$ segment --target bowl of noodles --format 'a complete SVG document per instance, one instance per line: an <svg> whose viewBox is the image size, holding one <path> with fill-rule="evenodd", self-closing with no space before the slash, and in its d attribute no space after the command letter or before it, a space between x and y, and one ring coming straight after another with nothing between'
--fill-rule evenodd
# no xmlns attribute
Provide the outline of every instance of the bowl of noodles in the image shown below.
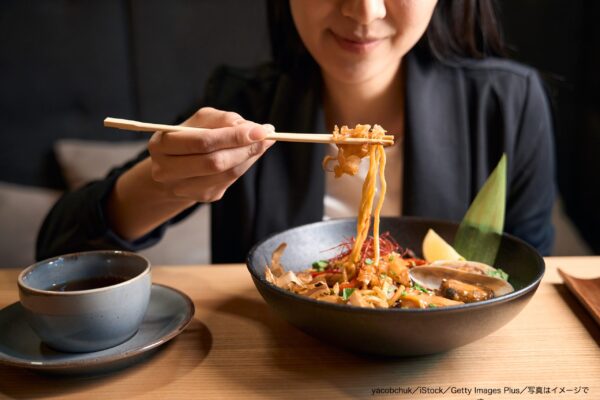
<svg viewBox="0 0 600 400"><path fill-rule="evenodd" d="M386 156L383 143L342 144L347 138L369 138L393 143L393 135L385 135L386 131L380 126L358 125L354 128L336 126L332 136L338 148L338 155L324 158L323 167L338 178L344 175L355 175L362 158L369 158L369 167L365 176L356 218L324 221L287 230L269 237L256 245L249 253L247 264L255 285L265 300L280 316L307 333L331 343L357 352L388 356L404 356L436 353L464 345L487 335L504 325L522 309L537 289L544 272L544 260L534 249L523 241L502 233L505 195L505 160L504 156L467 213L468 225L418 218L380 217L386 190L385 174ZM464 257L450 245L456 237L460 245L468 231L467 245L458 248L471 259ZM489 215L494 219L479 221L469 219L470 212L474 215Z"/></svg>
<svg viewBox="0 0 600 400"><path fill-rule="evenodd" d="M330 344L360 353L388 356L407 356L437 353L459 347L484 337L502 327L520 312L536 291L544 272L544 262L541 256L529 245L517 238L503 234L494 267L506 274L513 290L508 293L472 301L466 297L447 304L433 299L440 293L401 284L402 279L393 276L392 268L387 269L385 279L380 273L378 285L383 288L391 277L394 289L386 288L382 296L375 296L373 280L366 291L362 289L364 282L341 288L325 278L341 281L334 267L344 254L349 255L352 239L356 234L356 219L341 219L315 223L277 233L257 244L248 255L247 266L257 289L276 314L303 331ZM423 239L431 228L451 244L458 227L456 223L412 217L381 218L380 227L385 239L394 241L394 256L400 255L410 268L419 264ZM273 261L282 266L285 273L274 279L267 271L273 268ZM380 252L389 259L389 246ZM307 284L307 290L302 289L303 280L317 283ZM362 303L353 298L362 292ZM281 243L286 243L285 251L281 251ZM387 300L387 306L380 298Z"/></svg>

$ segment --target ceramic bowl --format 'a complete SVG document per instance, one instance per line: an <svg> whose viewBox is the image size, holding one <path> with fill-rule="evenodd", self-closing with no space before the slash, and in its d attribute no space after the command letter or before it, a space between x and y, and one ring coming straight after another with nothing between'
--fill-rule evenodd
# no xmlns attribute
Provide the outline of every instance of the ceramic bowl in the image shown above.
<svg viewBox="0 0 600 400"><path fill-rule="evenodd" d="M280 261L286 270L299 271L309 269L314 261L334 257L338 251L334 248L340 243L355 235L356 223L353 219L320 222L295 228L274 235L257 244L249 253L247 265L258 291L277 314L305 332L334 345L343 347L354 352L388 356L406 356L430 354L446 351L469 343L488 335L507 323L521 311L536 291L545 270L543 258L529 245L517 238L504 234L495 265L510 274L509 282L516 288L512 293L485 301L449 307L426 309L371 309L321 302L278 288L265 280L265 266L270 262L272 253L280 243L287 242L287 247ZM381 218L381 232L389 231L402 247L411 249L420 256L422 241L428 229L432 228L451 244L458 226L454 223L416 218Z"/></svg>
<svg viewBox="0 0 600 400"><path fill-rule="evenodd" d="M151 290L151 269L149 260L135 253L120 251L92 251L64 255L42 261L30 266L20 273L18 280L20 301L25 311L26 319L36 333L45 344L57 350L69 352L90 352L106 349L125 342L137 332L148 307ZM88 288L102 283L109 286Z"/></svg>

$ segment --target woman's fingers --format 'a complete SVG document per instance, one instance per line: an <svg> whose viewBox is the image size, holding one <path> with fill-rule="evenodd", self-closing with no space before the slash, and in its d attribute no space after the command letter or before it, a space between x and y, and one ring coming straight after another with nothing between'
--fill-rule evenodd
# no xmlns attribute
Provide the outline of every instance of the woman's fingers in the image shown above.
<svg viewBox="0 0 600 400"><path fill-rule="evenodd" d="M206 128L205 131L191 133L182 131L155 133L150 140L148 147L151 159L151 171L153 180L162 184L166 190L176 197L203 202L212 202L221 198L229 186L243 174L274 142L265 140L266 136L275 129L272 125L261 125L245 120L239 114L208 108L201 108L182 125Z"/></svg>
<svg viewBox="0 0 600 400"><path fill-rule="evenodd" d="M233 112L220 110L210 107L203 107L197 111L181 125L186 126L190 126L204 128L218 128L237 125L249 121L247 121L237 113Z"/></svg>
<svg viewBox="0 0 600 400"><path fill-rule="evenodd" d="M214 202L220 200L228 188L232 184L249 169L260 156L260 154L249 159L245 162L227 171L214 175L202 177L196 177L179 180L169 185L170 190L176 197L204 203Z"/></svg>
<svg viewBox="0 0 600 400"><path fill-rule="evenodd" d="M153 135L149 142L148 148L151 154L157 154L159 153L172 155L203 154L214 152L220 150L247 146L253 143L264 140L267 134L273 131L272 125L260 125L248 122L243 123L232 127L209 129L199 133L176 131L178 132L158 132Z"/></svg>
<svg viewBox="0 0 600 400"><path fill-rule="evenodd" d="M255 157L263 154L274 142L272 141L260 141L241 147L229 148L208 153L200 154L173 155L167 154L156 154L152 156L153 162L153 175L154 179L160 182L167 182L182 179L207 176L220 174L236 167Z"/></svg>

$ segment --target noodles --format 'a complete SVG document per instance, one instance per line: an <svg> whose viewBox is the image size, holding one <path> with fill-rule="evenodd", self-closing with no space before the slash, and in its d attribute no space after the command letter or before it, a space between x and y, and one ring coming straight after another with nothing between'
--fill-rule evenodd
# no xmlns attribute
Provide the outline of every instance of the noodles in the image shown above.
<svg viewBox="0 0 600 400"><path fill-rule="evenodd" d="M271 283L286 290L321 301L371 308L431 308L461 304L466 302L483 300L494 296L494 292L478 285L469 274L470 284L456 280L457 272L452 270L453 281L431 276L435 282L443 281L439 289L426 288L412 281L409 272L412 268L428 264L423 260L415 257L412 251L402 248L387 232L380 235L380 215L386 192L385 170L386 155L382 144L337 144L338 152L337 157L327 156L323 161L324 170L330 170L330 163L337 178L345 174L354 175L358 172L360 159L369 156L369 167L362 188L356 228L356 236L338 245L339 254L328 260L317 260L310 269L297 273L291 271L285 272L280 263L280 258L286 243L281 244L272 255L271 266L266 268L266 279ZM358 125L353 129L343 126L340 131L336 125L333 135L335 140L351 137L382 138L386 131L378 125ZM373 217L373 235L368 235ZM378 180L380 193L375 204ZM443 267L440 273L448 274ZM482 271L482 276L490 274ZM426 272L436 270L428 268Z"/></svg>
<svg viewBox="0 0 600 400"><path fill-rule="evenodd" d="M351 279L355 276L357 267L361 257L361 250L369 232L372 212L374 217L373 234L374 239L373 243L375 251L374 260L374 267L367 267L363 274L359 274L359 279L363 284L368 285L372 273L379 264L380 253L379 242L379 218L385 196L386 184L384 173L385 169L386 157L383 145L342 145L338 145L338 155L336 159L337 163L334 167L335 176L339 178L343 174L356 175L361 158L368 155L370 159L369 169L363 185L360 207L358 212L356 237L352 251L348 261L344 266L344 279ZM375 125L371 131L371 125L357 125L353 130L344 125L340 130L336 125L333 133L334 141L349 137L359 137L380 138L384 136L386 131L380 125ZM373 212L373 204L376 191L377 176L379 176L381 191L378 201ZM322 161L325 169L329 162L335 158L328 156Z"/></svg>

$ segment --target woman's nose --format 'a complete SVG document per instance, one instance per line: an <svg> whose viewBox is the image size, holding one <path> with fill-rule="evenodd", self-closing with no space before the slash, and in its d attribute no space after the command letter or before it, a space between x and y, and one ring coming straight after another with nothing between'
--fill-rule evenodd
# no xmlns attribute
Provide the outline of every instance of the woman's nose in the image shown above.
<svg viewBox="0 0 600 400"><path fill-rule="evenodd" d="M386 12L385 0L343 0L341 12L345 16L353 19L363 25L367 25L376 20L385 18Z"/></svg>

